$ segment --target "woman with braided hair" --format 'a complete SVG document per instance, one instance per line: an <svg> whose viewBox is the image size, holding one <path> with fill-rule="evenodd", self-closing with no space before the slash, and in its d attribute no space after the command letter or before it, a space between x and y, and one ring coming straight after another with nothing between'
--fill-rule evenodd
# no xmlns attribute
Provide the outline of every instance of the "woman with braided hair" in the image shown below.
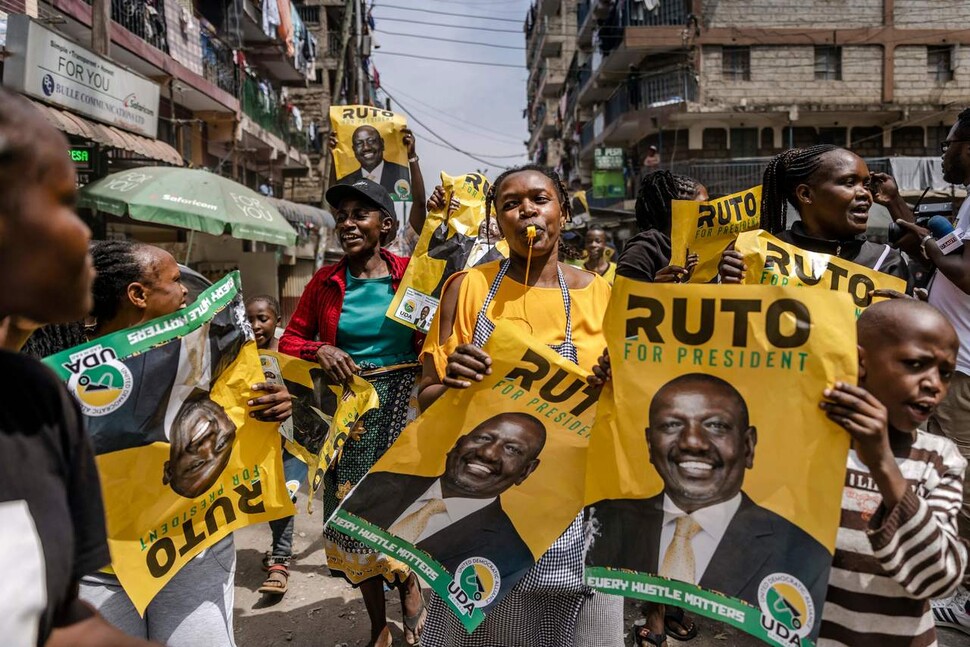
<svg viewBox="0 0 970 647"><path fill-rule="evenodd" d="M686 200L707 201L708 193L704 186L692 178L662 170L646 175L642 179L635 204L636 219L640 232L628 240L617 260L616 275L648 282L675 282L686 279L692 267L691 260L697 258L691 255L687 268L669 266L671 255L671 200Z"/></svg>
<svg viewBox="0 0 970 647"><path fill-rule="evenodd" d="M509 246L509 259L484 264L456 274L444 286L441 303L421 355L423 370L419 394L420 407L424 410L448 389L465 389L489 372L492 358L482 350L498 317L509 320L582 367L592 367L605 346L603 319L611 286L599 275L560 262L560 231L570 217L569 198L558 175L540 166L529 165L508 170L495 180L486 197L486 218L494 217ZM622 602L591 594L583 579L584 547L581 517L577 518L470 636L437 596L432 599L421 643L427 647L489 647L500 645L575 646L577 629L590 635L590 645L609 644L610 635L620 636L622 625ZM529 227L536 229L530 246Z"/></svg>
<svg viewBox="0 0 970 647"><path fill-rule="evenodd" d="M905 261L899 252L886 245L875 244L866 240L865 234L874 187L887 185L892 179L886 174L870 173L863 159L851 151L831 145L816 145L811 147L791 149L775 156L766 167L763 178L761 227L787 243L808 251L828 254L910 281L910 274ZM722 283L741 283L746 267L739 252L729 249L723 253L719 269L720 278ZM789 224L788 205L794 208L800 218Z"/></svg>

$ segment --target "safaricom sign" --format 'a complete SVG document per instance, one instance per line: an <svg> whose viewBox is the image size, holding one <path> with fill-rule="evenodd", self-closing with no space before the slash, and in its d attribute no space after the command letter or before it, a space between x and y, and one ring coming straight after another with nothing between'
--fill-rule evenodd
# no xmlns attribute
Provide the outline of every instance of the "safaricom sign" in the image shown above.
<svg viewBox="0 0 970 647"><path fill-rule="evenodd" d="M6 44L8 55L4 63L3 84L23 93L117 127L154 138L157 134L160 87L155 83L114 64L31 20L25 15L13 14L8 17L8 27Z"/></svg>

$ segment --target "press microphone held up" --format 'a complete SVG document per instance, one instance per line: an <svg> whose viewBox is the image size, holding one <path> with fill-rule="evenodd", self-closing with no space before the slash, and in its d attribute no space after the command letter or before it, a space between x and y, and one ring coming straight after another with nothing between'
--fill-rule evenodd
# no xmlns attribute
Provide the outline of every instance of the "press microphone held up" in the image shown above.
<svg viewBox="0 0 970 647"><path fill-rule="evenodd" d="M952 224L944 217L940 215L935 215L927 220L925 227L929 230L943 254L948 254L962 247L962 232L955 230Z"/></svg>

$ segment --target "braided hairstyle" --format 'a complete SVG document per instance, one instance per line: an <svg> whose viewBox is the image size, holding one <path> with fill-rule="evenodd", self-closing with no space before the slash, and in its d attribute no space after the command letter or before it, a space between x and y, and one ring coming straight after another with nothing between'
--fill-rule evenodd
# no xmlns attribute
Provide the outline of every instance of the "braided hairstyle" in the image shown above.
<svg viewBox="0 0 970 647"><path fill-rule="evenodd" d="M62 324L49 324L34 331L24 344L20 352L39 360L67 349L85 343L87 339L83 322L73 322Z"/></svg>
<svg viewBox="0 0 970 647"><path fill-rule="evenodd" d="M809 147L789 149L775 156L768 164L763 175L761 217L761 228L773 234L784 231L787 227L787 205L791 204L797 211L797 204L794 191L797 186L809 182L822 165L822 157L827 153L841 149L835 145L820 144Z"/></svg>
<svg viewBox="0 0 970 647"><path fill-rule="evenodd" d="M964 133L970 134L970 107L960 112L957 118L958 130Z"/></svg>
<svg viewBox="0 0 970 647"><path fill-rule="evenodd" d="M671 225L671 200L693 200L697 195L700 185L698 181L688 176L671 173L667 170L659 170L644 176L641 181L635 204L635 214L637 225L641 231L653 229L663 232L669 232Z"/></svg>
<svg viewBox="0 0 970 647"><path fill-rule="evenodd" d="M572 211L571 204L565 184L557 172L544 166L532 163L508 169L496 178L487 191L485 198L485 211L486 221L490 222L491 214L500 186L506 178L516 173L532 171L541 173L552 181L557 191L561 211L565 216L567 223L572 221ZM574 260L580 258L582 254L566 245L560 235L559 242L559 257L566 260Z"/></svg>
<svg viewBox="0 0 970 647"><path fill-rule="evenodd" d="M145 244L132 241L114 240L92 242L91 250L96 276L92 288L94 304L91 314L100 324L108 321L117 315L123 300L126 296L128 284L144 281L150 268L146 266L145 252L149 246Z"/></svg>

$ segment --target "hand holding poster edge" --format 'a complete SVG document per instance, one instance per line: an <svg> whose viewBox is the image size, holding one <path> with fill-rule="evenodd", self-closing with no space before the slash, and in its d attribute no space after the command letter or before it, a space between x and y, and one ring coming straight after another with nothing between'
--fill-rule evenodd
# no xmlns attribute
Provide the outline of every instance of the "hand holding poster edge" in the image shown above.
<svg viewBox="0 0 970 647"><path fill-rule="evenodd" d="M179 407L174 426L185 411L207 410L214 402L216 416L237 431L225 462L203 493L182 490L197 483L187 481L173 453L176 447L175 431L170 442L151 442L150 434L132 446L103 451L95 457L103 487L113 570L138 612L142 614L159 590L195 556L239 528L291 515L294 511L283 483L279 445L271 442L275 434L259 437L253 433L270 427L243 414L252 384L262 380L251 332L247 336L243 318L234 311L228 314L229 328L242 337L237 356L224 356L232 361L214 378L211 391L198 401L193 394ZM82 402L82 409L89 421L130 414L123 406L131 394L133 381L142 378L123 363L186 337L202 328L238 300L240 281L236 271L206 289L193 304L177 312L91 341L46 358L44 362L76 392L88 369L113 370L126 386L116 390L112 406ZM131 481L131 473L159 474L164 471L164 479ZM276 474L280 478L266 479L267 472ZM152 373L152 379L165 379ZM141 497L142 504L132 503Z"/></svg>
<svg viewBox="0 0 970 647"><path fill-rule="evenodd" d="M503 597L570 524L581 509L586 448L597 392L585 383L586 373L509 322L499 321L486 349L494 354L492 375L466 389L450 389L402 433L400 438L344 501L329 523L335 529L413 567L454 613L469 633L479 625L488 609ZM444 485L452 467L442 467L444 447L449 446L447 465L463 440L498 417L520 416L549 429L535 452L545 466L541 471L530 467L526 494L520 487L527 476L500 486L489 476L489 487L499 488L487 495L500 502L504 521L493 523L484 538L490 548L475 545L445 546L440 534L425 535L412 543L390 533L424 499L403 493L396 497L402 502L388 502L388 494L377 496L367 484L405 483L396 490L410 489L419 496L432 481ZM536 523L534 509L537 502L549 497L555 510ZM452 556L454 574L439 559L442 549ZM563 398L547 400L539 395L545 390ZM522 550L528 551L526 560L510 561ZM427 427L443 424L439 434L429 434ZM440 546L432 551L421 550L423 542ZM454 521L443 527L449 532L462 522ZM465 419L456 422L454 412L465 412ZM509 480L503 468L498 480ZM507 538L505 527L517 536ZM452 447L453 436L463 434ZM478 583L471 587L465 575ZM379 525L368 520L384 518ZM560 410L550 406L550 402L560 404ZM518 349L526 349L520 360ZM447 409L449 416L439 414Z"/></svg>
<svg viewBox="0 0 970 647"><path fill-rule="evenodd" d="M671 322L662 320L670 316L670 305L674 294L684 293L686 303L695 302L687 308L696 313L700 300L714 297L722 301L735 299L754 302L756 293L763 298L774 293L775 298L787 294L817 305L808 307L810 312L817 307L821 315L816 314L811 323L812 329L819 325L829 332L822 331L821 337L828 337L839 342L837 347L832 340L818 348L818 360L828 367L824 373L824 380L818 379L823 375L816 370L814 380L817 390L804 383L814 381L790 376L796 380L789 396L804 399L804 409L816 411L824 387L838 380L854 382L856 373L855 345L842 337L848 328L854 341L854 319L849 299L845 294L815 291L811 294L797 290L752 286L728 290L714 286L649 286L649 294L642 289L645 284L621 278L615 286L606 322L607 336L610 348L614 379L604 390L600 401L590 454L590 467L587 474L603 474L597 466L599 462L613 455L611 451L603 455L603 441L620 432L615 430L618 420L625 418L630 429L650 426L638 422L647 405L642 399L640 390L654 388L653 382L666 380L664 376L648 377L644 386L642 376L656 374L660 368L654 363L662 357L679 358L679 362L691 362L694 352L674 355L670 351L676 351L678 342L674 337L687 335L688 329L682 328L680 333L672 333ZM587 564L587 583L603 592L674 604L678 606L689 606L703 615L728 622L763 639L774 635L773 641L788 645L794 634L785 626L776 622L778 618L766 615L763 620L757 608L740 600L714 593L698 585L675 581L645 572L610 568L604 562L592 561ZM811 606L813 597L817 599L810 612L802 608L800 623L808 618L817 619L822 611L819 596L824 596L825 579L814 576L806 579L803 586L797 578L787 576L783 570L774 581L766 577L763 583L765 600L777 600L779 591L798 591L798 595ZM641 362L633 384L630 383L632 366L623 366L632 342L635 351L648 339L642 334L650 330L649 336L658 335L663 339L652 339L654 347L666 346L659 355L655 347L640 358L655 366L646 371ZM825 478L836 492L826 496L841 502L841 489L844 482L845 459L844 451L837 456L829 456L830 468L825 471ZM591 504L619 497L650 498L656 490L639 492L639 486L611 495L609 489L596 491L596 483L587 482L587 502ZM614 471L622 475L633 475L639 471L637 466L648 463L645 450L642 456L628 456L626 461L619 460L612 462ZM763 305L745 318L746 328L750 340L760 337L758 315L764 309ZM824 421L829 445L834 444L848 450L848 437ZM829 536L823 543L827 545L830 561L838 518L836 510L827 530L815 529ZM655 306L650 316L645 308L644 297L667 305L665 317L658 317ZM615 412L617 402L627 402L626 407L635 405L637 413L634 421L630 421L630 413ZM814 448L804 447L805 451L821 461L829 447ZM726 340L730 346L731 337L731 332L719 342L717 336L703 355L706 362L710 351ZM730 319L733 306L722 308L722 317L729 333L732 329ZM598 537L603 530L595 513L589 530ZM696 314L688 316L691 334L699 333ZM667 368L671 375L687 374L695 368ZM631 319L640 322L634 329L637 334L631 338L628 324ZM636 534L635 523L624 523L625 532ZM755 493L753 488L760 488L757 478L754 484L745 483L745 488ZM627 502L627 514L640 509ZM763 421L752 417L751 424L760 426ZM777 378L770 378L775 387L783 382ZM765 408L749 399L748 406ZM800 636L801 644L810 644L804 636ZM782 501L793 492L782 492ZM763 432L779 427L769 424ZM671 594L672 587L679 588L680 593ZM742 509L753 509L749 505L742 503ZM722 377L728 378L723 369L719 369ZM756 408L752 408L753 415L759 415ZM643 437L643 432L629 431ZM749 513L745 518L757 519ZM744 382L743 375L735 379ZM735 326L733 335L740 330ZM607 547L611 546L611 540L607 540ZM699 329L706 329L702 322ZM732 603L725 606L725 599ZM641 537L638 546L645 541ZM634 440L635 445L643 442ZM794 484L802 481L792 480Z"/></svg>
<svg viewBox="0 0 970 647"><path fill-rule="evenodd" d="M762 186L758 186L705 202L689 200L671 200L671 253L670 266L688 267L688 254L697 254L698 260L688 282L693 283L708 283L717 277L721 252L741 233L760 227Z"/></svg>

